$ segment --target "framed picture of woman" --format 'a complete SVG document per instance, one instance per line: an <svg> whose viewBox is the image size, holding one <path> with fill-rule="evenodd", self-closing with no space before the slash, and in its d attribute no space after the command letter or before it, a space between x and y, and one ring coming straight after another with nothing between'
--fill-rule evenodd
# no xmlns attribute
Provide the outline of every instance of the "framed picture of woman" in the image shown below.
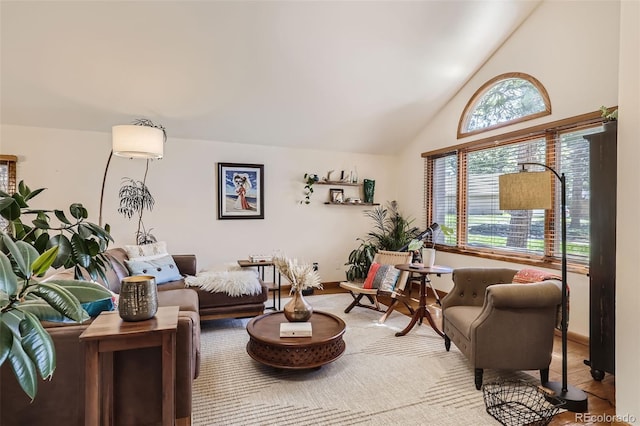
<svg viewBox="0 0 640 426"><path fill-rule="evenodd" d="M258 164L224 163L218 163L218 219L264 219L264 165Z"/></svg>

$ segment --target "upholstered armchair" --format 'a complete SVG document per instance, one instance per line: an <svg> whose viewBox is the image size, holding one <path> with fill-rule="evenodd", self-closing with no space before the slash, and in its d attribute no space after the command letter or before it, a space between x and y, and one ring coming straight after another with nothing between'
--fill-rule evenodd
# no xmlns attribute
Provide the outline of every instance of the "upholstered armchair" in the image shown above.
<svg viewBox="0 0 640 426"><path fill-rule="evenodd" d="M528 284L512 283L517 270L501 268L463 268L454 270L452 276L454 287L442 300L443 329L445 336L445 347L448 352L452 341L474 366L476 388L481 389L484 369L509 370L540 370L541 383L548 383L549 367L553 350L554 330L557 323L557 314L562 297L561 282L557 280L547 280Z"/></svg>

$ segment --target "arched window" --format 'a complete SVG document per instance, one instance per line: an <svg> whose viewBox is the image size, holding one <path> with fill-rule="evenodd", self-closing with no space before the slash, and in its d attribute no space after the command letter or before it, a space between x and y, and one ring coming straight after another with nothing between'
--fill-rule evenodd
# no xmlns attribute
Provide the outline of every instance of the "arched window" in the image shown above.
<svg viewBox="0 0 640 426"><path fill-rule="evenodd" d="M543 116L551 114L551 106L547 91L538 80L528 74L520 73L507 73L495 77L487 82L475 93L467 104L460 120L458 128L458 138L537 118Z"/></svg>

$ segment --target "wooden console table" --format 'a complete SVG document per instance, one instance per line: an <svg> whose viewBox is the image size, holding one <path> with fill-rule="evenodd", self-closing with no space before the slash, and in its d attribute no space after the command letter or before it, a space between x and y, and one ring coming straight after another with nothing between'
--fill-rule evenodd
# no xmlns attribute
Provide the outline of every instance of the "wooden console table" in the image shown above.
<svg viewBox="0 0 640 426"><path fill-rule="evenodd" d="M154 317L146 321L128 322L122 320L117 312L102 312L79 337L85 345L85 426L109 425L116 424L113 415L113 352L124 350L160 346L162 354L162 426L172 426L175 422L175 348L179 306L160 307Z"/></svg>

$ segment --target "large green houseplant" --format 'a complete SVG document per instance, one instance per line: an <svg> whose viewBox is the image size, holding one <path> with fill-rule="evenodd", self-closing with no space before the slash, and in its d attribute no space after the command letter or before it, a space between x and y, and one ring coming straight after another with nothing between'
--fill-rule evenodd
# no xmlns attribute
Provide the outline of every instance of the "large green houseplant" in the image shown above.
<svg viewBox="0 0 640 426"><path fill-rule="evenodd" d="M43 188L32 190L22 181L18 184L18 191L13 194L8 194L0 190L0 215L8 222L7 231L13 241L22 241L32 246L40 255L53 247L58 247L57 255L51 265L54 269L63 268L74 268L75 279L82 279L84 270L94 280L101 278L105 279L104 273L107 263L103 253L109 244L113 240L109 232L109 224L103 228L87 220L88 213L81 203L72 203L69 208L69 216L61 210L31 209L28 203L45 189ZM7 254L7 246L0 244L1 251ZM52 217L57 218L57 223L53 222Z"/></svg>
<svg viewBox="0 0 640 426"><path fill-rule="evenodd" d="M417 227L412 226L413 220L404 216L398 209L398 203L395 201L391 201L386 208L379 206L372 210L365 211L365 215L373 221L374 227L367 235L367 239L358 238L360 245L355 249L350 252L348 262L344 265L349 266L346 272L347 281L356 281L365 279L374 257L378 250L383 250L396 251L403 247L421 233Z"/></svg>
<svg viewBox="0 0 640 426"><path fill-rule="evenodd" d="M51 338L39 320L62 320L67 318L80 323L89 317L82 307L83 303L110 297L112 293L98 284L73 280L50 280L46 282L37 281L37 277L43 275L54 263L59 253L59 246L54 246L41 254L28 242L14 240L2 232L0 239L9 254L0 252L0 366L8 361L22 389L32 400L37 395L38 375L43 379L48 379L53 375L56 365L55 349Z"/></svg>

